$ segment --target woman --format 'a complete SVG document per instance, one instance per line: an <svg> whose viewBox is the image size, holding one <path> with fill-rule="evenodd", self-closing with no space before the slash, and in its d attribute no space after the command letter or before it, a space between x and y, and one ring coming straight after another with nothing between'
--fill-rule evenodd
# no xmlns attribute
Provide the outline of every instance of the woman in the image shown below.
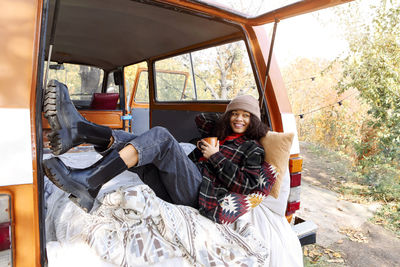
<svg viewBox="0 0 400 267"><path fill-rule="evenodd" d="M154 127L139 137L123 131L113 131L109 128L91 123L84 119L75 108L69 97L67 87L63 84L54 81L45 91L45 115L53 130L49 137L53 153L58 155L81 143L91 143L103 157L93 165L84 169L74 169L67 166L56 156L44 162L45 173L53 183L63 190L71 194L70 198L83 209L89 212L102 185L127 169L137 172L143 181L155 191L165 191L173 203L191 206L199 209L200 213L219 223L228 223L234 221L249 209L241 204L248 193L255 192L268 194L275 180L273 169L268 163L264 162L264 151L257 140L266 134L267 128L260 122L260 111L257 100L250 96L240 96L231 101L221 119L216 122L216 116L202 114L195 119L203 135L217 134L219 142L215 147L202 141L201 150L196 148L188 157L174 138L164 127Z"/></svg>

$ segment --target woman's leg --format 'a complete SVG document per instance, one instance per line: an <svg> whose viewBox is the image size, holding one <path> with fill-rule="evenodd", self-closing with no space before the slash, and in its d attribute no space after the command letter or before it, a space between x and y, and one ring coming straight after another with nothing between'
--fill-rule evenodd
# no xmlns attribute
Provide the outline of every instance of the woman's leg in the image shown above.
<svg viewBox="0 0 400 267"><path fill-rule="evenodd" d="M198 191L201 180L201 175L195 165L186 156L175 139L164 128L158 128L145 134L135 142L136 136L122 131L113 131L108 127L91 123L81 116L70 99L67 87L63 84L53 80L46 89L45 94L44 113L51 126L52 131L49 137L53 153L57 155L64 153L73 147L83 143L89 143L94 144L97 151L104 157L92 166L84 169L74 169L67 166L56 157L45 161L44 166L46 174L57 186L71 194L79 204L89 211L96 195L101 186L128 167L136 166L143 156L143 162L139 162L140 166L152 163L158 171L158 178L162 180L164 187L175 203L188 205L197 206ZM124 147L130 140L134 145ZM160 161L160 155L166 162ZM116 169L112 171L107 168ZM158 140L159 136L163 140ZM156 155L153 159L151 155Z"/></svg>
<svg viewBox="0 0 400 267"><path fill-rule="evenodd" d="M131 171L135 173L139 176L143 183L144 183L152 189L156 195L158 197L161 199L170 203L174 203L169 194L166 188L162 182L160 174L158 169L152 164L149 164L137 167L136 167L129 169Z"/></svg>
<svg viewBox="0 0 400 267"><path fill-rule="evenodd" d="M198 197L202 176L196 165L190 160L173 136L169 133L167 129L160 127L154 127L145 133L133 139L119 152L122 159L128 167L137 167L152 164L158 169L159 177L172 200L176 204L189 205L187 206L198 207Z"/></svg>
<svg viewBox="0 0 400 267"><path fill-rule="evenodd" d="M132 134L115 131L115 141L110 148L103 152L105 155L100 160L90 167L83 169L76 169L68 167L59 158L54 158L44 161L45 173L53 183L63 190L71 194L73 200L80 206L90 212L98 192L102 185L128 168L134 167L133 170L141 168L143 171L143 166L150 165L158 170L144 174L144 182L149 181L150 186L156 191L166 191L173 203L197 207L198 205L198 196L200 185L202 180L202 176L196 165L189 159L173 136L164 128L160 127L156 127L133 139L126 145L123 140L132 138ZM157 186L156 181L160 181L163 186ZM125 146L118 153L118 148ZM152 173L155 174L152 178Z"/></svg>

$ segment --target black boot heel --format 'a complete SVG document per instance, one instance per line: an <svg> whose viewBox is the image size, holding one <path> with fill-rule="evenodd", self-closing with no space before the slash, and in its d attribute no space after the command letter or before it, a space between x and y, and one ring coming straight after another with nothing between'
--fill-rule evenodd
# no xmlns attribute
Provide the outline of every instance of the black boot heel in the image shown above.
<svg viewBox="0 0 400 267"><path fill-rule="evenodd" d="M99 187L97 191L98 192L93 192L93 194L89 192L86 192L76 191L79 192L76 196L72 194L69 195L69 199L75 204L79 207L83 209L85 212L90 213L92 210L97 200L96 197L101 187Z"/></svg>

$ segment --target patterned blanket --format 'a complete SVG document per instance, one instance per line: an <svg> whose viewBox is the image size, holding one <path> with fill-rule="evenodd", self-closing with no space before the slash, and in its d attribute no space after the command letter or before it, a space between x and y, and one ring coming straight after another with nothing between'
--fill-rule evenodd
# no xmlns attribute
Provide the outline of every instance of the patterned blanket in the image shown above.
<svg viewBox="0 0 400 267"><path fill-rule="evenodd" d="M69 200L66 193L60 190L45 177L46 221L46 230L47 252L49 267L58 267L69 266L80 267L95 266L99 267L120 266L155 266L159 267L198 266L302 266L302 251L298 240L284 216L272 211L270 203L255 196L250 202L256 207L229 226L217 224L200 215L198 211L189 207L170 204L156 197L153 191L141 181L136 174L126 171L107 183L100 192L101 205L91 214L87 214ZM94 152L86 153L68 153L61 156L62 160L71 166L82 168L94 163L100 156ZM288 199L282 199L285 206ZM275 198L273 204L277 205Z"/></svg>
<svg viewBox="0 0 400 267"><path fill-rule="evenodd" d="M71 243L80 241L87 244L103 261L120 266L139 266L157 264L175 258L180 258L182 265L193 266L259 266L263 265L268 256L264 242L257 237L251 225L247 222L239 220L231 226L217 224L199 214L197 210L189 207L170 204L156 197L153 191L147 185L135 185L126 187L120 187L115 192L106 194L100 207L91 215L87 214L65 199L66 195L57 189L48 199L49 208L47 216L48 234L48 242L52 239L65 243Z"/></svg>

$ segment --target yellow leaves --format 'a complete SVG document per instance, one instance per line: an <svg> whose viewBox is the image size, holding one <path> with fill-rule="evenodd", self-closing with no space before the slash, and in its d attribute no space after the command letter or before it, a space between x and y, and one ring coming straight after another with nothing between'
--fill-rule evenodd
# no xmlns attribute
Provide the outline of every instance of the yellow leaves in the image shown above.
<svg viewBox="0 0 400 267"><path fill-rule="evenodd" d="M334 252L333 255L333 257L337 258L341 258L342 257L340 253L336 252Z"/></svg>
<svg viewBox="0 0 400 267"><path fill-rule="evenodd" d="M310 246L305 246L303 249L303 253L305 257L306 257L314 264L318 262L323 260L327 262L334 263L344 263L343 255L339 252L329 248L324 248L320 246L316 245L308 245Z"/></svg>
<svg viewBox="0 0 400 267"><path fill-rule="evenodd" d="M339 233L345 234L351 241L361 243L368 243L368 237L363 233L359 230L351 228L341 228L339 231Z"/></svg>
<svg viewBox="0 0 400 267"><path fill-rule="evenodd" d="M375 224L380 225L384 225L388 224L387 220L386 220L382 218L376 218L374 222Z"/></svg>
<svg viewBox="0 0 400 267"><path fill-rule="evenodd" d="M308 248L306 246L304 249L304 256L308 257L312 263L316 263L321 257L324 254L320 252L318 247L313 245Z"/></svg>

